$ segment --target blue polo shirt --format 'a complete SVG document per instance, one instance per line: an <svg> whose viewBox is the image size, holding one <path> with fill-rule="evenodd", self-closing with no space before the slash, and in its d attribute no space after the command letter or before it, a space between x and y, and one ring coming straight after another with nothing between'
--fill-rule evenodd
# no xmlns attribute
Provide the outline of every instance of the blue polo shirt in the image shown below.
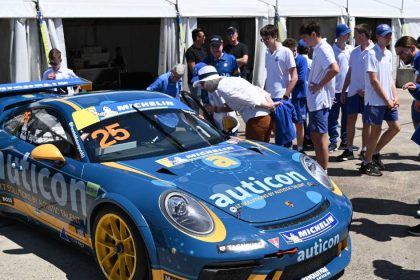
<svg viewBox="0 0 420 280"><path fill-rule="evenodd" d="M216 59L211 55L208 56L202 61L207 64L214 66L218 72L220 76L240 76L240 71L235 57L232 55L225 53L223 53L220 59Z"/></svg>
<svg viewBox="0 0 420 280"><path fill-rule="evenodd" d="M164 93L176 98L179 99L179 97L182 85L182 79L181 79L176 82L175 83L171 81L171 72L167 72L159 76L152 84L148 86L146 90L151 91L156 91Z"/></svg>
<svg viewBox="0 0 420 280"><path fill-rule="evenodd" d="M298 80L293 90L292 91L292 99L301 98L306 98L307 84L308 64L307 59L303 56L299 54L295 57L295 59L297 72L298 74Z"/></svg>

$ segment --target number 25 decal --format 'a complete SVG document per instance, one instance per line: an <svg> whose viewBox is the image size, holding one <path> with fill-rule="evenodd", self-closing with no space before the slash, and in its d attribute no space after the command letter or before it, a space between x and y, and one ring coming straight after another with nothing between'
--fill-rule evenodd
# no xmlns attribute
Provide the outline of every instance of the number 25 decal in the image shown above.
<svg viewBox="0 0 420 280"><path fill-rule="evenodd" d="M125 140L126 139L130 137L130 134L126 129L120 128L118 123L114 123L105 127L105 129L99 129L95 131L91 134L91 139L95 139L99 136L97 135L102 135L102 137L100 141L100 147L102 148L106 148L117 143L119 141ZM115 138L109 141L107 140L110 136Z"/></svg>

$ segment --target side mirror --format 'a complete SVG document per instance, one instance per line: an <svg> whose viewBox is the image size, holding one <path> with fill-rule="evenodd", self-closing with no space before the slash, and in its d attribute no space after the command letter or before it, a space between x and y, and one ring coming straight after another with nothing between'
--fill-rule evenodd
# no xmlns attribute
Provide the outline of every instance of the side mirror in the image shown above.
<svg viewBox="0 0 420 280"><path fill-rule="evenodd" d="M229 116L225 116L223 119L223 131L227 133L231 133L234 128L238 125L238 122L236 118Z"/></svg>
<svg viewBox="0 0 420 280"><path fill-rule="evenodd" d="M60 164L64 164L66 161L64 157L60 151L55 145L51 144L44 144L39 146L38 146L32 150L31 154L31 158L38 160L47 160L59 162Z"/></svg>

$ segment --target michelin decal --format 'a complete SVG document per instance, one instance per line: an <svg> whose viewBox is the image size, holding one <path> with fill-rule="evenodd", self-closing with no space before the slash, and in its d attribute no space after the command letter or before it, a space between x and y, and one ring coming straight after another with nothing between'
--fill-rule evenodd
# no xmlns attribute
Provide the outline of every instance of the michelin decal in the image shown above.
<svg viewBox="0 0 420 280"><path fill-rule="evenodd" d="M330 230L338 224L338 220L330 213L329 213L322 218L310 224L300 228L284 232L280 232L280 234L283 238L288 244L297 244L316 237Z"/></svg>

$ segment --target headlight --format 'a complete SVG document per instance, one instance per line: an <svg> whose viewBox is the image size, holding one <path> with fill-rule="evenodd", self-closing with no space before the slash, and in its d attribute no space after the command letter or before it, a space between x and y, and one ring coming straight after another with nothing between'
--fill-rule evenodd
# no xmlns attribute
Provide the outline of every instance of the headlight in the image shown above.
<svg viewBox="0 0 420 280"><path fill-rule="evenodd" d="M170 223L179 229L188 233L202 235L206 235L210 233L214 230L214 223L210 215L207 211L198 201L186 194L179 192L173 192L166 194L162 200L161 210Z"/></svg>
<svg viewBox="0 0 420 280"><path fill-rule="evenodd" d="M334 188L331 181L323 168L314 160L308 156L303 155L302 154L301 159L302 164L309 173L320 183L327 188L332 191Z"/></svg>

